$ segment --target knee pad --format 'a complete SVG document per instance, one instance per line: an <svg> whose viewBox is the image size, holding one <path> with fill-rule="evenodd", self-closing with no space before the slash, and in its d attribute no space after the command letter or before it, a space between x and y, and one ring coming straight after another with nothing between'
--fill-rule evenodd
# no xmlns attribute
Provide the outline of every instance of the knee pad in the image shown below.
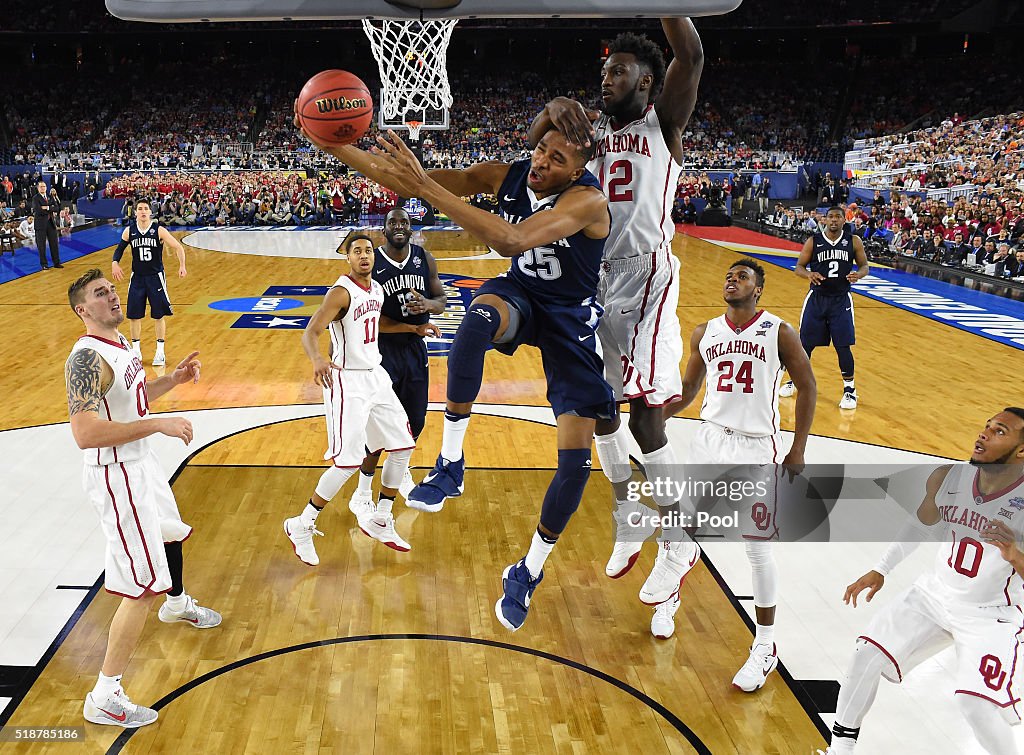
<svg viewBox="0 0 1024 755"><path fill-rule="evenodd" d="M595 445L598 457L604 474L611 483L617 483L629 480L632 474L630 463L628 440L629 431L625 423L620 423L618 429L607 435L595 435Z"/></svg>
<svg viewBox="0 0 1024 755"><path fill-rule="evenodd" d="M496 308L487 304L473 304L470 308L456 333L448 359L447 399L456 403L472 403L476 398L482 382L484 357L487 350L500 326L500 314Z"/></svg>
<svg viewBox="0 0 1024 755"><path fill-rule="evenodd" d="M558 450L558 466L545 495L541 512L540 521L544 528L556 535L560 535L579 506L591 469L591 461L590 448L585 449Z"/></svg>
<svg viewBox="0 0 1024 755"><path fill-rule="evenodd" d="M389 452L382 468L381 483L383 487L394 489L398 488L407 470L412 453L412 449L408 449L400 451Z"/></svg>
<svg viewBox="0 0 1024 755"><path fill-rule="evenodd" d="M768 607L776 605L777 599L777 587L778 579L772 544L767 542L747 542L744 547L752 569L753 593L755 606Z"/></svg>
<svg viewBox="0 0 1024 755"><path fill-rule="evenodd" d="M325 471L321 476L315 490L316 494L326 501L332 500L337 494L349 478L358 471L358 467L347 468L343 468L332 466Z"/></svg>

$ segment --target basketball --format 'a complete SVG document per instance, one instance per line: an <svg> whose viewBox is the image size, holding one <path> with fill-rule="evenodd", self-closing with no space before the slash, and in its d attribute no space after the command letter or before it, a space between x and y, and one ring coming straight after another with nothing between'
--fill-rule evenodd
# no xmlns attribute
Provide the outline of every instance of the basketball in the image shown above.
<svg viewBox="0 0 1024 755"><path fill-rule="evenodd" d="M319 141L332 146L351 145L365 134L373 118L373 100L365 83L352 73L342 70L328 70L317 74L308 80L299 94L296 107L297 116L302 127Z"/></svg>

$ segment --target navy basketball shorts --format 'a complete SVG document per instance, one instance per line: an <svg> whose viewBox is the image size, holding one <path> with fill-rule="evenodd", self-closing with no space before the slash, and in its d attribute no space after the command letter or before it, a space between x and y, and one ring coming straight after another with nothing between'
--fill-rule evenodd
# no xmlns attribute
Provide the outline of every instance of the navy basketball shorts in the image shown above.
<svg viewBox="0 0 1024 755"><path fill-rule="evenodd" d="M408 337L404 334L380 334L379 343L382 360L382 365L391 378L394 391L406 412L413 437L418 437L424 427L428 404L429 379L428 356L424 340L418 336Z"/></svg>
<svg viewBox="0 0 1024 755"><path fill-rule="evenodd" d="M511 356L520 345L530 345L540 349L547 385L547 397L556 417L566 413L594 419L609 419L615 416L617 405L611 388L604 377L604 367L596 331L601 311L596 303L562 304L536 298L526 289L507 277L502 276L488 281L477 290L477 294L497 295L520 312L520 323L511 340L495 345L495 349Z"/></svg>
<svg viewBox="0 0 1024 755"><path fill-rule="evenodd" d="M827 346L831 343L837 346L853 346L855 341L854 305L851 294L826 295L811 290L806 297L801 314L799 338L805 347Z"/></svg>
<svg viewBox="0 0 1024 755"><path fill-rule="evenodd" d="M131 275L127 298L126 317L133 320L141 319L145 316L147 300L150 308L150 318L155 319L160 319L165 316L173 315L166 284L166 278L164 273L153 275Z"/></svg>

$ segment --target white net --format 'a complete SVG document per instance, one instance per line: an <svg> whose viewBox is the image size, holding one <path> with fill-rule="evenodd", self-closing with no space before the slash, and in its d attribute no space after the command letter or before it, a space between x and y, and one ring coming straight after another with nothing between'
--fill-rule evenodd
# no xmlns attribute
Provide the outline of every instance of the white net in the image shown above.
<svg viewBox="0 0 1024 755"><path fill-rule="evenodd" d="M386 118L402 117L406 112L430 109L440 110L450 108L453 102L447 72L447 50L453 29L459 19L433 19L418 21L387 19L364 19L362 23L378 65L383 90L381 106Z"/></svg>

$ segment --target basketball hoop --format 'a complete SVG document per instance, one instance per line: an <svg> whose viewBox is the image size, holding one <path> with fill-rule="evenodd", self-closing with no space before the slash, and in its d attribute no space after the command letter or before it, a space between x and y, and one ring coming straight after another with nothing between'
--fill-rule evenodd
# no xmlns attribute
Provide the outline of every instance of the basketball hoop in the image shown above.
<svg viewBox="0 0 1024 755"><path fill-rule="evenodd" d="M381 108L386 118L391 119L403 116L407 111L442 110L450 108L453 103L447 72L447 50L457 18L443 19L404 20L383 18L385 19L362 19L363 29L370 41L374 56L377 61L382 87ZM417 140L422 121L414 127L411 121L406 123L412 139Z"/></svg>
<svg viewBox="0 0 1024 755"><path fill-rule="evenodd" d="M423 124L421 121L413 120L405 121L405 125L408 130L410 140L414 142L419 142L420 129Z"/></svg>

